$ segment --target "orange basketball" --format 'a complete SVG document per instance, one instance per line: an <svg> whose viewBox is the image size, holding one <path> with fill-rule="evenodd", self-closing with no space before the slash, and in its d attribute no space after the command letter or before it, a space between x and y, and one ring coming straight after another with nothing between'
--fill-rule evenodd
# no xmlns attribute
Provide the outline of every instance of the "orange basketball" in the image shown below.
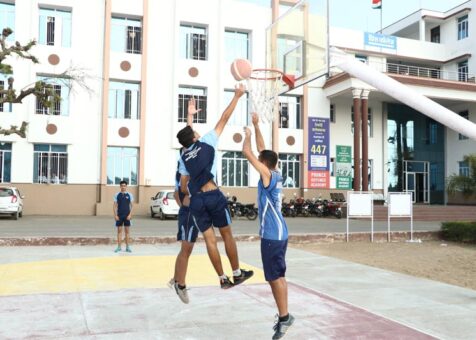
<svg viewBox="0 0 476 340"><path fill-rule="evenodd" d="M251 75L252 70L252 66L250 62L248 60L244 59L235 59L231 65L231 73L235 80L238 81L245 80L243 79L248 79Z"/></svg>

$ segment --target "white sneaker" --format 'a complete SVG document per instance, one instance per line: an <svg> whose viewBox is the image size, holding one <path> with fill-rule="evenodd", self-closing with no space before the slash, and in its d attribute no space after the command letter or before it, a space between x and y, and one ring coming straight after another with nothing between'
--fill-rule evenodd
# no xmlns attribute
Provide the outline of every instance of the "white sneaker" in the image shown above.
<svg viewBox="0 0 476 340"><path fill-rule="evenodd" d="M185 288L181 289L178 287L178 283L175 282L174 285L175 290L178 296L183 303L187 304L189 303L189 299L187 291L189 289Z"/></svg>
<svg viewBox="0 0 476 340"><path fill-rule="evenodd" d="M175 283L175 279L173 278L171 278L167 284L168 287L171 288L173 287Z"/></svg>

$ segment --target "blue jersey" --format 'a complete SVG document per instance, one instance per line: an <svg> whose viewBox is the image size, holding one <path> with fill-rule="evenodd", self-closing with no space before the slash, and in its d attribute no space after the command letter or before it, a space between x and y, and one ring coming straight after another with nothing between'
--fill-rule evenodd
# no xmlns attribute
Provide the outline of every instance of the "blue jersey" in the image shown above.
<svg viewBox="0 0 476 340"><path fill-rule="evenodd" d="M260 236L262 239L275 240L287 240L288 236L287 226L281 212L282 196L282 177L278 171L271 171L271 177L269 186L265 188L261 179L259 180L258 187L258 206L260 225Z"/></svg>
<svg viewBox="0 0 476 340"><path fill-rule="evenodd" d="M120 216L124 216L124 217L129 215L131 210L131 204L133 201L133 197L131 193L125 192L126 193L119 192L114 196L114 200L117 204L117 215Z"/></svg>
<svg viewBox="0 0 476 340"><path fill-rule="evenodd" d="M188 185L190 196L200 191L201 187L211 180L216 181L216 148L218 140L218 137L214 129L212 130L184 151L181 155L179 169L180 174L190 176L190 179Z"/></svg>

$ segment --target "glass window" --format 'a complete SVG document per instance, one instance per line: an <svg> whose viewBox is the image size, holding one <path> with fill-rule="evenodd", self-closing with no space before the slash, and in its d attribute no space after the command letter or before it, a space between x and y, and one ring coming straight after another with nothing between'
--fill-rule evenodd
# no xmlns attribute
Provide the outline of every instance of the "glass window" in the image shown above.
<svg viewBox="0 0 476 340"><path fill-rule="evenodd" d="M281 171L283 179L283 188L300 188L300 156L296 154L279 154L279 167Z"/></svg>
<svg viewBox="0 0 476 340"><path fill-rule="evenodd" d="M180 54L182 58L188 59L203 60L207 60L207 31L205 27L181 24L180 29Z"/></svg>
<svg viewBox="0 0 476 340"><path fill-rule="evenodd" d="M8 89L8 79L6 75L2 74L0 74L0 90L3 90ZM12 112L12 103L2 102L0 102L0 112ZM5 96L5 94L1 93L0 95L0 99L3 99Z"/></svg>
<svg viewBox="0 0 476 340"><path fill-rule="evenodd" d="M440 26L439 26L432 28L430 31L430 36L431 42L436 43L440 43Z"/></svg>
<svg viewBox="0 0 476 340"><path fill-rule="evenodd" d="M39 13L39 36L38 43L44 45L48 45L60 47L71 47L71 11L52 9L40 8Z"/></svg>
<svg viewBox="0 0 476 340"><path fill-rule="evenodd" d="M466 109L466 111L459 112L458 114L462 117L468 120L469 118L469 113ZM460 133L458 139L460 140L464 140L468 139L468 137L461 134Z"/></svg>
<svg viewBox="0 0 476 340"><path fill-rule="evenodd" d="M468 21L468 15L466 15L459 18L458 19L458 40L460 40L468 37L468 30L469 26Z"/></svg>
<svg viewBox="0 0 476 340"><path fill-rule="evenodd" d="M234 111L229 120L228 125L243 126L249 125L250 119L249 120L248 99L248 93L240 98ZM224 102L226 106L230 102L234 96L235 91L226 89L224 91Z"/></svg>
<svg viewBox="0 0 476 340"><path fill-rule="evenodd" d="M245 32L227 29L225 32L225 59L228 66L236 59L249 59L249 44L250 46L249 38L249 34Z"/></svg>
<svg viewBox="0 0 476 340"><path fill-rule="evenodd" d="M289 96L283 95L278 97L279 103L279 115L280 119L279 123L281 128L302 129L301 122L301 97L297 96Z"/></svg>
<svg viewBox="0 0 476 340"><path fill-rule="evenodd" d="M248 162L241 152L232 152L224 152L222 156L222 186L243 187L248 187Z"/></svg>
<svg viewBox="0 0 476 340"><path fill-rule="evenodd" d="M137 19L133 19L122 17L112 17L111 24L111 48L113 51L136 54L141 54L142 38L142 27L141 20Z"/></svg>
<svg viewBox="0 0 476 340"><path fill-rule="evenodd" d="M36 103L36 114L46 114L67 116L69 113L69 101L70 85L69 80L60 78L47 77L43 76L38 76L37 80L51 85L54 91L61 99L50 106L44 106L37 98Z"/></svg>
<svg viewBox="0 0 476 340"><path fill-rule="evenodd" d="M184 86L179 86L178 107L178 122L187 122L188 106L188 102L193 96L196 101L196 108L201 110L196 115L195 113L193 123L206 123L207 119L207 94L205 88L190 87Z"/></svg>
<svg viewBox="0 0 476 340"><path fill-rule="evenodd" d="M138 181L138 148L124 147L108 147L107 162L107 185L119 185L122 180L124 180L131 185L137 185Z"/></svg>
<svg viewBox="0 0 476 340"><path fill-rule="evenodd" d="M336 121L336 117L335 106L336 105L332 104L330 106L330 121L331 123L335 123Z"/></svg>
<svg viewBox="0 0 476 340"><path fill-rule="evenodd" d="M67 171L68 158L67 147L66 145L38 144L34 144L34 156L33 179L34 184L35 183L66 184L68 172Z"/></svg>
<svg viewBox="0 0 476 340"><path fill-rule="evenodd" d="M467 60L459 63L458 64L458 80L461 81L466 82L468 79L468 62Z"/></svg>
<svg viewBox="0 0 476 340"><path fill-rule="evenodd" d="M0 142L0 182L4 183L5 182L11 182L11 168L12 144L10 143Z"/></svg>
<svg viewBox="0 0 476 340"><path fill-rule="evenodd" d="M6 40L11 42L15 41L15 5L10 3L8 3L0 2L0 25L1 29L5 28L9 28L12 29L13 33Z"/></svg>
<svg viewBox="0 0 476 340"><path fill-rule="evenodd" d="M140 85L135 83L110 81L109 85L109 118L126 119L131 119L135 120L140 118Z"/></svg>
<svg viewBox="0 0 476 340"><path fill-rule="evenodd" d="M369 63L368 62L368 57L364 55L355 55L355 59L356 59L361 62L365 64Z"/></svg>
<svg viewBox="0 0 476 340"><path fill-rule="evenodd" d="M368 137L373 137L373 120L372 111L370 107L368 109L368 123L367 121L368 127ZM353 105L351 108L351 129L352 135L354 132L354 118Z"/></svg>
<svg viewBox="0 0 476 340"><path fill-rule="evenodd" d="M459 163L459 175L462 176L469 177L470 175L470 170L468 162L462 161L461 161L457 163Z"/></svg>
<svg viewBox="0 0 476 340"><path fill-rule="evenodd" d="M429 135L429 144L437 144L438 128L438 126L436 122L432 121L430 121L428 125Z"/></svg>

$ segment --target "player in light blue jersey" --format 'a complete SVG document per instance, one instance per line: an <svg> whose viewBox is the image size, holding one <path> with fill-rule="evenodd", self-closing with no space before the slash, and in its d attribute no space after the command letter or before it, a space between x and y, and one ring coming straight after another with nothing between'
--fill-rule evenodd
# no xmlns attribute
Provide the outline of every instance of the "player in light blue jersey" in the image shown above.
<svg viewBox="0 0 476 340"><path fill-rule="evenodd" d="M286 267L285 256L287 248L288 232L286 223L281 213L282 179L280 172L276 168L278 160L278 156L274 151L266 150L264 142L259 126L259 116L254 112L252 119L255 130L256 138L256 143L259 154L258 158L254 155L251 149L251 130L247 127L244 128L245 132L245 139L243 145L243 154L251 164L260 174L260 179L258 183L258 208L260 225L261 249L261 254L264 272L266 281L270 284L274 298L278 308L278 319L273 329L275 332L272 339L279 339L283 337L288 329L294 322L294 318L288 311L288 293L287 282L285 278Z"/></svg>

